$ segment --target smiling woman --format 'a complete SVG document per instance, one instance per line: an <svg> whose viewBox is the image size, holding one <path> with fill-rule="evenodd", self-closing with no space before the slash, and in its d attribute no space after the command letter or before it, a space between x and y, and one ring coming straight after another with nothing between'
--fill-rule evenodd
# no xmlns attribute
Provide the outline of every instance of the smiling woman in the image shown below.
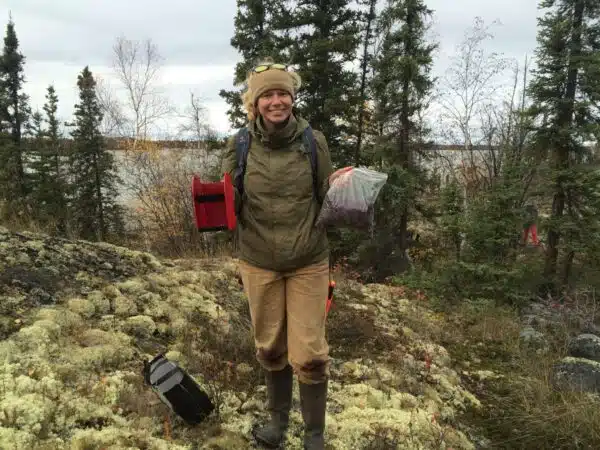
<svg viewBox="0 0 600 450"><path fill-rule="evenodd" d="M329 285L329 248L325 229L314 227L330 182L339 174L333 170L326 138L320 131L312 129L307 120L295 116L292 107L302 79L284 64L264 62L250 70L242 100L248 116L247 132L231 137L223 162L223 172L229 174L234 181L238 222L235 231L240 270L250 309L257 357L265 372L271 422L254 428L254 436L261 444L276 447L282 442L288 425L292 399L293 373L297 375L300 388L301 410L305 425L305 449L324 449L325 414L329 371L329 348L325 337L326 303ZM238 167L237 151L241 142L248 149L246 163Z"/></svg>
<svg viewBox="0 0 600 450"><path fill-rule="evenodd" d="M257 65L250 73L247 79L247 84L248 88L244 93L242 97L247 114L250 121L256 120L258 116L265 112L270 108L263 108L272 98L274 93L279 94L275 97L283 98L287 108L274 108L277 109L285 109L285 114L280 114L276 122L280 123L285 122L291 113L295 94L301 86L301 80L298 74L290 70L286 65L268 62L264 62Z"/></svg>

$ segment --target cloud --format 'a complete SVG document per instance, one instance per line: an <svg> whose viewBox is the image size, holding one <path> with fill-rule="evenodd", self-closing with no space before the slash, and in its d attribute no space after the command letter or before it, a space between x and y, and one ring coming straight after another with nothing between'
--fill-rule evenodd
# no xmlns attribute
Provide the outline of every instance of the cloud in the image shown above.
<svg viewBox="0 0 600 450"><path fill-rule="evenodd" d="M183 109L188 101L190 91L203 98L210 107L211 123L221 132L228 132L227 106L218 95L219 89L231 89L234 66L239 59L238 52L229 44L234 31L235 0L149 0L105 0L101 1L79 0L2 0L3 11L10 10L15 23L22 51L26 57L26 91L31 97L34 108L42 106L47 85L53 82L59 94L61 116L69 119L77 99L76 82L78 73L88 64L93 73L112 80L110 67L113 43L118 36L139 40L151 38L166 61L161 77L165 93L173 103ZM495 37L490 43L488 49L522 61L526 54L532 55L535 45L537 7L535 1L511 0L496 2L477 0L428 0L427 4L435 13L434 34L441 45L436 58L435 75L441 75L447 66L451 55L476 16L481 16L488 25L498 18L502 25L492 27Z"/></svg>
<svg viewBox="0 0 600 450"><path fill-rule="evenodd" d="M52 61L70 61L88 64L106 62L111 58L111 48L116 36L123 35L130 39L152 39L170 64L211 64L236 61L237 54L229 44L233 31L233 22L235 11L235 1L216 2L212 0L171 0L167 3L161 0L105 0L98 2L79 0L3 0L15 20L24 52L33 60Z"/></svg>

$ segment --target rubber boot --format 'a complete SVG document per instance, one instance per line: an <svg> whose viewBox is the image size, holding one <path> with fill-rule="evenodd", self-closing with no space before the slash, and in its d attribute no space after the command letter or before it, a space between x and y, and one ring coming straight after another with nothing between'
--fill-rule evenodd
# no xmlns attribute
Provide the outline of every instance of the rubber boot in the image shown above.
<svg viewBox="0 0 600 450"><path fill-rule="evenodd" d="M283 370L277 371L266 371L266 380L268 403L268 409L271 415L271 421L262 427L255 427L253 431L253 435L257 442L269 448L278 448L283 441L289 422L289 415L292 403L293 371L291 366L287 365Z"/></svg>
<svg viewBox="0 0 600 450"><path fill-rule="evenodd" d="M309 384L299 383L301 410L305 426L304 437L304 450L324 450L324 436L327 396L328 381L324 382L317 384Z"/></svg>

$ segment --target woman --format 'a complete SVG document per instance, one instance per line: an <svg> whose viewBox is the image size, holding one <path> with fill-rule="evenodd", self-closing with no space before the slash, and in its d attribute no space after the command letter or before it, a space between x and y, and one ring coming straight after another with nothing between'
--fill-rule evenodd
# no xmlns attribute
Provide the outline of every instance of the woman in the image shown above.
<svg viewBox="0 0 600 450"><path fill-rule="evenodd" d="M242 196L236 189L236 201L239 213L236 231L237 250L243 284L248 299L258 360L265 371L271 421L263 427L255 427L253 434L257 441L269 447L280 446L287 428L292 400L292 376L296 372L300 388L301 410L305 426L304 445L306 449L323 449L326 402L329 372L329 349L325 336L326 302L329 280L329 250L325 230L313 226L321 207L317 198L324 198L331 181L349 168L333 171L326 139L322 133L315 130L318 166L317 177L318 196L313 195L313 178L309 156L303 144L303 132L309 125L307 121L294 115L292 109L296 93L301 84L299 76L284 65L268 63L257 66L248 76L247 89L242 98L248 117L248 129L251 139L243 182L244 187ZM223 171L235 177L237 164L235 139L231 138L223 162Z"/></svg>

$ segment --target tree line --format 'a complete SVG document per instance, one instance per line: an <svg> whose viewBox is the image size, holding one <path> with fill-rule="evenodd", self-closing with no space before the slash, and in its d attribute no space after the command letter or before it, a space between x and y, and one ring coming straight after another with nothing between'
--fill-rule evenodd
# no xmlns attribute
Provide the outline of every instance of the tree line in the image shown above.
<svg viewBox="0 0 600 450"><path fill-rule="evenodd" d="M372 239L352 232L331 232L335 259L347 261L365 280L380 281L402 275L404 283L417 276L422 286L426 278L446 296L479 296L519 300L540 294L557 293L579 281L589 282L591 271L599 268L598 173L594 164L599 135L600 5L586 0L540 0L534 68L527 58L522 64L486 50L486 44L492 36L491 27L476 17L442 78L431 73L439 46L430 33L434 13L424 0L339 0L331 3L314 0L238 0L232 44L242 55L233 75L239 89L219 93L229 103L229 118L236 128L245 122L239 97L248 69L266 57L290 64L304 79L295 110L328 137L335 165L369 165L390 175L377 204L377 228ZM460 145L467 156L442 184L436 171L424 170L434 153L426 151L434 140ZM532 201L542 213L540 227L545 236L541 251L532 254L519 245L524 205ZM429 231L429 238L413 248L410 226ZM513 82L507 85L500 79L512 70ZM439 112L433 115L434 103Z"/></svg>
<svg viewBox="0 0 600 450"><path fill-rule="evenodd" d="M0 64L0 212L3 222L24 225L34 223L62 235L70 235L95 240L104 240L122 231L122 208L116 201L116 168L112 155L106 151L100 127L103 115L96 93L96 83L93 75L86 65L76 79L80 99L74 107L73 119L69 124L71 141L69 146L65 145L57 113L59 100L53 85L48 86L43 111L33 111L24 90L25 79L24 70L25 57L20 51L15 25L11 18L7 24Z"/></svg>
<svg viewBox="0 0 600 450"><path fill-rule="evenodd" d="M540 0L535 60L513 61L486 49L494 26L476 18L450 60L450 66L440 78L432 74L440 46L431 33L435 12L422 0L338 0L330 3L314 0L238 0L231 45L241 53L233 75L237 89L219 92L229 106L228 115L234 129L245 124L240 97L247 72L265 57L289 64L304 79L295 110L327 136L335 166L366 165L389 174L376 207L377 226L372 237L345 230L331 230L333 258L369 281L399 280L443 291L444 297L493 297L515 301L544 293L556 293L579 283L591 283L599 266L598 179L594 153L599 137L600 7L588 0ZM79 101L70 124L71 146L63 145L58 132L56 91L49 85L43 112L31 112L24 90L24 63L12 20L7 24L0 70L0 199L4 219L24 217L55 224L56 231L101 240L123 232L123 212L115 200L116 172L112 158L105 150L108 137L126 137L131 148L148 149L152 127L174 109L155 85L162 58L150 40L141 45L121 37L115 42L113 66L120 82L130 94L124 103L116 99L112 87L85 68L78 77ZM540 208L544 249L533 253L519 245L524 204L533 202ZM214 149L222 144L206 124L205 111L193 92L180 131L196 136L198 144L212 139ZM194 230L169 218L189 213L185 206L153 218L191 241ZM445 164L446 155L431 151L437 141L464 148L459 166L447 160L449 171L430 170ZM155 215L159 204L172 205L174 201L163 201L144 187L139 196ZM137 153L135 163L161 182L163 174ZM172 192L188 193L180 186ZM145 77L135 75L145 67Z"/></svg>

